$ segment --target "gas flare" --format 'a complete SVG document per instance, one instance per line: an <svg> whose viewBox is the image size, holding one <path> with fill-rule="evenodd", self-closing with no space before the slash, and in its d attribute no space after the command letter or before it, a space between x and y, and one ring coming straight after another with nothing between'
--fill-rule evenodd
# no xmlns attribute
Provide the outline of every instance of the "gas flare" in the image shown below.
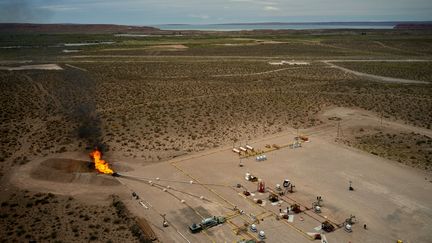
<svg viewBox="0 0 432 243"><path fill-rule="evenodd" d="M95 150L90 153L90 157L92 158L95 165L95 167L99 172L112 175L114 172L113 170L109 168L109 166L107 162L101 159L102 155L101 151L100 151L96 148Z"/></svg>

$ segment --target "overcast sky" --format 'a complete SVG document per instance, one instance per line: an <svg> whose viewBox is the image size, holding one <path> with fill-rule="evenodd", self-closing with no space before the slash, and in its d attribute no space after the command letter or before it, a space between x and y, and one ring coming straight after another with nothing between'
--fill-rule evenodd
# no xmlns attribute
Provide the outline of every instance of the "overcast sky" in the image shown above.
<svg viewBox="0 0 432 243"><path fill-rule="evenodd" d="M432 0L0 0L0 22L25 22L48 23L105 23L143 25L175 23L193 23L191 24L246 22L292 22L341 21L417 21L432 20Z"/></svg>

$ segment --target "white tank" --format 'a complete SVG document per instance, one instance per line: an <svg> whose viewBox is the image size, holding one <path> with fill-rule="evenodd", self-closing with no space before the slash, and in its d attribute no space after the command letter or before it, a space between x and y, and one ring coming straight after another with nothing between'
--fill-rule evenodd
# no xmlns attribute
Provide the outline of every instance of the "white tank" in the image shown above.
<svg viewBox="0 0 432 243"><path fill-rule="evenodd" d="M346 224L345 227L345 228L347 231L351 231L352 230L352 226L350 224Z"/></svg>

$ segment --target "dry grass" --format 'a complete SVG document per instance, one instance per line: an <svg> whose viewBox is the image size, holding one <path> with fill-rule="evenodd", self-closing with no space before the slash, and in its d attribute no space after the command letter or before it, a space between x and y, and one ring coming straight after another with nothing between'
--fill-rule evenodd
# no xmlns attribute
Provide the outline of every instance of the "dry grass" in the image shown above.
<svg viewBox="0 0 432 243"><path fill-rule="evenodd" d="M391 130L357 128L354 132L354 136L350 139L343 141L347 144L378 156L382 157L424 170L432 171L432 138L427 136L412 132L399 132Z"/></svg>
<svg viewBox="0 0 432 243"><path fill-rule="evenodd" d="M428 61L424 62L342 62L338 63L338 65L357 71L377 75L389 77L400 78L414 80L425 81L432 82L432 62L426 62Z"/></svg>
<svg viewBox="0 0 432 243"><path fill-rule="evenodd" d="M99 63L75 64L87 72L67 67L62 71L37 71L1 72L2 100L2 123L1 127L3 147L1 152L3 171L11 165L23 163L32 157L68 151L81 151L91 148L96 142L108 145L106 150L150 161L164 160L186 153L199 151L282 131L288 127L311 127L322 123L315 115L324 108L333 105L362 108L380 113L386 118L402 120L413 125L430 128L432 121L431 86L417 85L384 84L364 81L319 63L301 67L287 67L288 69L270 73L264 72L281 68L272 66L264 61L224 61L210 60L199 62L180 62L169 59L169 62L149 63ZM92 126L84 131L95 137L90 139L80 136L82 124ZM83 108L88 114L83 117L80 112Z"/></svg>
<svg viewBox="0 0 432 243"><path fill-rule="evenodd" d="M0 228L1 242L26 242L30 241L45 242L138 242L145 242L140 230L136 228L136 222L123 212L118 200L114 198L113 205L101 206L83 204L83 203L71 197L60 196L48 193L34 193L26 191L17 191L2 201L0 209Z"/></svg>

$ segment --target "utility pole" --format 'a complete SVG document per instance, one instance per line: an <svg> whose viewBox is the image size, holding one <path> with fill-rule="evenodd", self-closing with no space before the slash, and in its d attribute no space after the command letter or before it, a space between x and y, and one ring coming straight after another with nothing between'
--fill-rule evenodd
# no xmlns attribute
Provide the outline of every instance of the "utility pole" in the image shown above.
<svg viewBox="0 0 432 243"><path fill-rule="evenodd" d="M380 122L381 127L383 124L383 113L381 109Z"/></svg>
<svg viewBox="0 0 432 243"><path fill-rule="evenodd" d="M337 133L336 139L339 139L340 135L340 123L338 120Z"/></svg>
<svg viewBox="0 0 432 243"><path fill-rule="evenodd" d="M343 135L343 130L341 128L340 121L338 121L337 130L337 135L336 140L342 137Z"/></svg>

